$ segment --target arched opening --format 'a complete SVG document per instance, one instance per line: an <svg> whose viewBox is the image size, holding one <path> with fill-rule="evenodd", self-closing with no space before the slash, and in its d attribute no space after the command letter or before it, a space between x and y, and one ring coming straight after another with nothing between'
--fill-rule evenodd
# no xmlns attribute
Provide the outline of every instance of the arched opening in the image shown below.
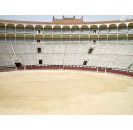
<svg viewBox="0 0 133 130"><path fill-rule="evenodd" d="M71 31L70 26L63 26L62 31L63 34L70 34Z"/></svg>
<svg viewBox="0 0 133 130"><path fill-rule="evenodd" d="M94 44L96 44L98 40L98 35L90 35L90 41Z"/></svg>
<svg viewBox="0 0 133 130"><path fill-rule="evenodd" d="M0 24L0 32L5 32L5 24L1 23Z"/></svg>
<svg viewBox="0 0 133 130"><path fill-rule="evenodd" d="M44 42L48 42L52 43L53 39L51 35L44 35Z"/></svg>
<svg viewBox="0 0 133 130"><path fill-rule="evenodd" d="M119 32L126 32L127 31L127 27L126 24L122 23L123 24L119 24L118 29Z"/></svg>
<svg viewBox="0 0 133 130"><path fill-rule="evenodd" d="M79 26L75 26L77 25L73 26L72 26L71 30L72 34L79 34L80 32Z"/></svg>
<svg viewBox="0 0 133 130"><path fill-rule="evenodd" d="M80 38L80 42L82 43L87 42L88 44L89 40L89 36L87 35L81 35Z"/></svg>
<svg viewBox="0 0 133 130"><path fill-rule="evenodd" d="M99 35L99 42L102 43L107 43L107 35Z"/></svg>
<svg viewBox="0 0 133 130"><path fill-rule="evenodd" d="M112 24L110 25L109 26L108 31L111 32L117 32L117 25L113 24Z"/></svg>
<svg viewBox="0 0 133 130"><path fill-rule="evenodd" d="M54 26L53 29L53 33L56 34L61 34L61 26Z"/></svg>
<svg viewBox="0 0 133 130"><path fill-rule="evenodd" d="M89 34L89 29L87 25L83 25L82 27L81 25L81 33L84 34Z"/></svg>
<svg viewBox="0 0 133 130"><path fill-rule="evenodd" d="M24 25L20 24L19 23L16 27L16 32L18 33L21 32L19 33L24 33Z"/></svg>
<svg viewBox="0 0 133 130"><path fill-rule="evenodd" d="M15 32L15 28L14 24L7 24L6 29L7 32Z"/></svg>
<svg viewBox="0 0 133 130"><path fill-rule="evenodd" d="M17 34L16 37L16 42L24 42L24 35L22 34Z"/></svg>
<svg viewBox="0 0 133 130"><path fill-rule="evenodd" d="M128 29L129 31L133 32L133 23L129 23L128 25Z"/></svg>
<svg viewBox="0 0 133 130"><path fill-rule="evenodd" d="M15 34L7 34L6 37L6 41L9 42L15 42Z"/></svg>
<svg viewBox="0 0 133 130"><path fill-rule="evenodd" d="M99 33L107 33L107 25L100 25L99 29Z"/></svg>
<svg viewBox="0 0 133 130"><path fill-rule="evenodd" d="M128 34L128 42L133 42L133 34Z"/></svg>
<svg viewBox="0 0 133 130"><path fill-rule="evenodd" d="M42 34L43 32L43 26L39 25L37 25L36 24L35 29L36 34Z"/></svg>
<svg viewBox="0 0 133 130"><path fill-rule="evenodd" d="M31 25L27 25L25 28L25 33L34 33L34 27Z"/></svg>
<svg viewBox="0 0 133 130"><path fill-rule="evenodd" d="M111 43L117 43L117 35L108 35L108 42Z"/></svg>
<svg viewBox="0 0 133 130"><path fill-rule="evenodd" d="M5 42L5 34L0 34L0 42Z"/></svg>
<svg viewBox="0 0 133 130"><path fill-rule="evenodd" d="M48 25L44 27L44 35L47 34L52 34L52 26Z"/></svg>
<svg viewBox="0 0 133 130"><path fill-rule="evenodd" d="M34 35L27 34L26 36L25 34L25 42L34 42Z"/></svg>
<svg viewBox="0 0 133 130"><path fill-rule="evenodd" d="M119 43L123 43L127 42L127 35L125 34L120 34L122 35L118 35L118 41Z"/></svg>
<svg viewBox="0 0 133 130"><path fill-rule="evenodd" d="M96 25L91 25L90 27L90 31L92 34L96 34L98 30L98 26Z"/></svg>
<svg viewBox="0 0 133 130"><path fill-rule="evenodd" d="M38 35L40 34L36 35L35 36L35 42L39 43L43 42L43 35Z"/></svg>

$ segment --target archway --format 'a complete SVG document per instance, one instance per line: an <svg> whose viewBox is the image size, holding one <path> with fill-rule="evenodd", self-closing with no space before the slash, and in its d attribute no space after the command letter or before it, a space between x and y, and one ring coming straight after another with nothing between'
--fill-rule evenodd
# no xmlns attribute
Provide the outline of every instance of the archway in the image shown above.
<svg viewBox="0 0 133 130"><path fill-rule="evenodd" d="M79 30L79 26L75 26L77 25L73 26L72 26L71 30L72 34L79 34L80 28Z"/></svg>
<svg viewBox="0 0 133 130"><path fill-rule="evenodd" d="M118 30L120 32L126 32L127 30L127 25L123 23L121 23L120 25L119 23Z"/></svg>
<svg viewBox="0 0 133 130"><path fill-rule="evenodd" d="M56 34L61 34L61 26L54 26L53 29L53 33Z"/></svg>
<svg viewBox="0 0 133 130"><path fill-rule="evenodd" d="M90 27L90 31L92 34L96 34L98 30L98 26L96 25L91 25Z"/></svg>
<svg viewBox="0 0 133 130"><path fill-rule="evenodd" d="M63 26L62 31L63 34L70 34L71 31L70 26Z"/></svg>
<svg viewBox="0 0 133 130"><path fill-rule="evenodd" d="M43 32L43 26L39 25L37 25L36 24L35 29L36 34L42 34Z"/></svg>
<svg viewBox="0 0 133 130"><path fill-rule="evenodd" d="M99 30L100 33L107 33L107 25L100 25Z"/></svg>
<svg viewBox="0 0 133 130"><path fill-rule="evenodd" d="M81 25L81 33L85 34L89 34L89 29L87 25L83 25L82 27Z"/></svg>
<svg viewBox="0 0 133 130"><path fill-rule="evenodd" d="M117 25L116 24L112 24L110 25L109 26L108 31L111 32L117 32Z"/></svg>
<svg viewBox="0 0 133 130"><path fill-rule="evenodd" d="M27 25L25 28L25 33L34 33L34 27L31 25Z"/></svg>
<svg viewBox="0 0 133 130"><path fill-rule="evenodd" d="M15 32L15 25L13 24L7 24L6 29L7 32Z"/></svg>
<svg viewBox="0 0 133 130"><path fill-rule="evenodd" d="M47 34L52 34L52 26L48 25L44 27L44 35Z"/></svg>
<svg viewBox="0 0 133 130"><path fill-rule="evenodd" d="M0 24L0 32L4 32L5 30L5 24L1 23Z"/></svg>
<svg viewBox="0 0 133 130"><path fill-rule="evenodd" d="M20 24L19 23L16 27L16 31L17 33L22 32L24 32L24 25Z"/></svg>
<svg viewBox="0 0 133 130"><path fill-rule="evenodd" d="M129 23L128 25L128 29L129 31L133 31L133 23Z"/></svg>

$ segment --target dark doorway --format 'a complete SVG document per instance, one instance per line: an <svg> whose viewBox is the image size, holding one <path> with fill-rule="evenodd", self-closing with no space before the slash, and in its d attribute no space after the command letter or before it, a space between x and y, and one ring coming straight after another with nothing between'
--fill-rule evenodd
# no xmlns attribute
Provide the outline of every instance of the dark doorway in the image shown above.
<svg viewBox="0 0 133 130"><path fill-rule="evenodd" d="M42 64L42 60L39 60L39 64Z"/></svg>
<svg viewBox="0 0 133 130"><path fill-rule="evenodd" d="M88 53L89 54L91 54L93 52L93 48L89 48Z"/></svg>
<svg viewBox="0 0 133 130"><path fill-rule="evenodd" d="M96 34L96 30L93 30L93 34Z"/></svg>
<svg viewBox="0 0 133 130"><path fill-rule="evenodd" d="M15 63L16 67L21 67L21 63Z"/></svg>
<svg viewBox="0 0 133 130"><path fill-rule="evenodd" d="M40 43L41 42L39 38L37 41L37 43Z"/></svg>
<svg viewBox="0 0 133 130"><path fill-rule="evenodd" d="M84 59L83 65L87 65L87 62L89 61L85 60Z"/></svg>
<svg viewBox="0 0 133 130"><path fill-rule="evenodd" d="M96 42L95 38L93 41L94 45Z"/></svg>
<svg viewBox="0 0 133 130"><path fill-rule="evenodd" d="M37 52L40 53L41 53L41 48L37 48Z"/></svg>

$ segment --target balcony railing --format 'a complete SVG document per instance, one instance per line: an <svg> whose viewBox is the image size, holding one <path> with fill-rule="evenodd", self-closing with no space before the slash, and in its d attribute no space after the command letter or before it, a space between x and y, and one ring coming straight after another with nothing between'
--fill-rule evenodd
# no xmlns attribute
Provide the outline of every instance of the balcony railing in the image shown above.
<svg viewBox="0 0 133 130"><path fill-rule="evenodd" d="M65 34L63 35L68 34L79 34L77 35L83 34L81 35L88 34L94 35L103 34L125 34L130 33L128 34L133 33L133 29L128 29L130 30L125 29L121 30L107 30L109 31L105 30L98 30L100 31L97 30L96 32L90 31L80 31L82 30L76 31L61 31L63 32L59 31L51 31L53 30L49 31L45 31L47 30L41 31L38 33L37 31L29 30L24 30L26 31L22 30L16 30L16 32L13 28L13 30L5 30L7 31L3 30L0 30L0 33L5 33L9 34L7 33L20 34L32 34L41 35L45 35L60 34Z"/></svg>

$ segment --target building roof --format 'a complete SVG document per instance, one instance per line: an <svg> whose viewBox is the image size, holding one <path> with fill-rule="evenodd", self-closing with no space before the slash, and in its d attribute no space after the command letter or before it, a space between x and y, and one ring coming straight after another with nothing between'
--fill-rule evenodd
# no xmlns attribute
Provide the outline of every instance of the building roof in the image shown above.
<svg viewBox="0 0 133 130"><path fill-rule="evenodd" d="M118 23L122 22L119 20L115 20L105 21L101 21L89 22L85 22L83 21L83 17L79 19L76 19L75 16L71 18L65 18L64 15L62 19L55 19L54 15L53 17L53 20L50 22L45 22L31 21L27 21L13 20L6 20L0 19L0 22L3 23L15 23L19 24L17 23L22 24L50 24L48 25L57 24L57 25L60 24L65 25L76 24L74 25L78 24L82 25L87 24L99 24L114 23ZM133 19L126 19L125 22L133 22Z"/></svg>
<svg viewBox="0 0 133 130"><path fill-rule="evenodd" d="M72 18L65 18L64 15L62 19L55 19L54 15L53 18L53 19L52 23L55 24L63 24L61 23L66 24L84 24L83 17L79 19L76 19L74 15Z"/></svg>

